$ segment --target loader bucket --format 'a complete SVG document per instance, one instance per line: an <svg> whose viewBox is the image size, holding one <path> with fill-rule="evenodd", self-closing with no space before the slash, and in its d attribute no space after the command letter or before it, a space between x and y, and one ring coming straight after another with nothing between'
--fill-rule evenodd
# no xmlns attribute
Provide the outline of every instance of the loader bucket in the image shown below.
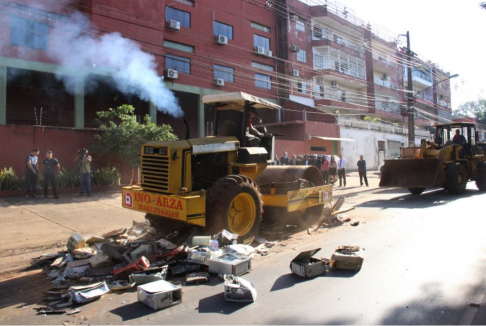
<svg viewBox="0 0 486 326"><path fill-rule="evenodd" d="M437 158L428 158L426 159L402 159L386 160L381 174L380 187L392 187L415 188L431 188L444 186L445 174L444 169L440 162Z"/></svg>

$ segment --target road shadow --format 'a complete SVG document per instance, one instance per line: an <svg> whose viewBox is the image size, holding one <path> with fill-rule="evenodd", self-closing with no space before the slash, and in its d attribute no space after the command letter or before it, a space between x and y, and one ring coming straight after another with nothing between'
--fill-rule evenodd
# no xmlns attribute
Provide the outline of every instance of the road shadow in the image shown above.
<svg viewBox="0 0 486 326"><path fill-rule="evenodd" d="M224 298L223 293L218 293L200 300L198 308L199 313L216 313L228 315L233 313L251 304L251 303L228 302Z"/></svg>
<svg viewBox="0 0 486 326"><path fill-rule="evenodd" d="M336 278L351 278L355 276L355 275L359 273L359 271L345 270L329 269L325 276L327 277Z"/></svg>
<svg viewBox="0 0 486 326"><path fill-rule="evenodd" d="M270 291L271 292L272 292L293 287L295 285L306 282L312 280L317 277L311 278L304 278L296 275L292 273L288 273L277 278ZM321 276L316 276L319 277Z"/></svg>
<svg viewBox="0 0 486 326"><path fill-rule="evenodd" d="M434 188L436 189L427 190L420 195L413 195L407 192L405 194L402 189L403 194L389 199L382 199L366 201L355 206L356 208L361 207L366 207L379 208L382 210L399 208L412 209L428 208L431 207L446 205L452 202L465 198L469 198L485 194L474 189L467 189L462 195L451 195L445 192L445 190L441 188Z"/></svg>
<svg viewBox="0 0 486 326"><path fill-rule="evenodd" d="M110 309L110 313L117 315L121 318L123 322L132 320L136 319L158 312L142 303L137 301L130 304L124 305L111 310Z"/></svg>
<svg viewBox="0 0 486 326"><path fill-rule="evenodd" d="M18 274L25 274L16 277L3 280L0 281L0 309L12 306L18 306L15 308L21 308L25 306L36 304L40 302L44 299L44 292L48 290L51 286L51 283L46 282L46 275L40 270L38 270Z"/></svg>

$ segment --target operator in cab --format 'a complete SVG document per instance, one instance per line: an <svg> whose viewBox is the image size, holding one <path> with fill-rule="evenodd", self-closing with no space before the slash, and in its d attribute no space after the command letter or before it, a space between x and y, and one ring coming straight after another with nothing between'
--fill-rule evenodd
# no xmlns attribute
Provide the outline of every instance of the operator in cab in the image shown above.
<svg viewBox="0 0 486 326"><path fill-rule="evenodd" d="M257 117L257 113L255 108L249 108L248 113L247 122L246 126L248 131L247 133L248 143L249 146L259 146L261 142L261 138L263 138L265 134L261 132L258 131L253 125L253 119Z"/></svg>
<svg viewBox="0 0 486 326"><path fill-rule="evenodd" d="M464 146L467 142L467 141L463 135L461 134L459 129L457 129L456 132L455 136L453 138L453 142L459 145Z"/></svg>

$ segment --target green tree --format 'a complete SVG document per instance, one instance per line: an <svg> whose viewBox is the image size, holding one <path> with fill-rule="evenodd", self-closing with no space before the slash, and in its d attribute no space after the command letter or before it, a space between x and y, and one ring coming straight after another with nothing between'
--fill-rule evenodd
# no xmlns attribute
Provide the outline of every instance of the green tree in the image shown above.
<svg viewBox="0 0 486 326"><path fill-rule="evenodd" d="M480 99L476 101L470 101L463 104L459 106L458 110L453 111L453 117L459 117L463 116L468 117L472 117L476 118L477 123L484 125L486 125L486 99Z"/></svg>
<svg viewBox="0 0 486 326"><path fill-rule="evenodd" d="M151 122L150 116L146 115L143 119L143 122L138 122L134 113L135 109L130 105L122 105L114 109L110 108L109 110L97 112L98 117L97 122L103 132L95 136L92 148L95 153L100 154L105 153L117 158L123 162L128 162L132 168L132 181L134 168L140 166L140 158L138 155L141 151L142 145L150 141L171 141L179 139L173 133L171 126L164 124L160 126Z"/></svg>

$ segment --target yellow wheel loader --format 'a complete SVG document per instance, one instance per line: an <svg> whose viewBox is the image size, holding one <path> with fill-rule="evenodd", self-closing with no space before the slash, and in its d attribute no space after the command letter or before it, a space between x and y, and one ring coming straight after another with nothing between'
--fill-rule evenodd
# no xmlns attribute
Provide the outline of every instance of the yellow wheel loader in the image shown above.
<svg viewBox="0 0 486 326"><path fill-rule="evenodd" d="M419 195L427 188L443 187L449 194L460 194L464 192L468 181L475 181L479 191L486 191L486 164L485 160L486 144L479 142L479 136L473 123L452 123L448 124L439 124L435 126L436 130L434 142L422 139L420 147L401 148L401 157L397 159L386 160L381 173L380 187L401 187L406 188L414 195Z"/></svg>
<svg viewBox="0 0 486 326"><path fill-rule="evenodd" d="M209 235L225 229L239 235L240 242L258 234L262 218L277 219L286 224L289 218L294 219L296 223L311 225L316 222L322 214L324 203L332 200L331 185L324 185L320 171L312 166L272 166L274 154L274 136L261 129L258 138L248 133L250 122L250 111L272 110L281 109L278 105L242 92L203 95L202 102L214 109L213 136L168 142L154 141L143 145L141 156L141 184L122 188L122 204L124 208L145 212L148 220L154 225L175 223L181 221L187 224L204 227Z"/></svg>

